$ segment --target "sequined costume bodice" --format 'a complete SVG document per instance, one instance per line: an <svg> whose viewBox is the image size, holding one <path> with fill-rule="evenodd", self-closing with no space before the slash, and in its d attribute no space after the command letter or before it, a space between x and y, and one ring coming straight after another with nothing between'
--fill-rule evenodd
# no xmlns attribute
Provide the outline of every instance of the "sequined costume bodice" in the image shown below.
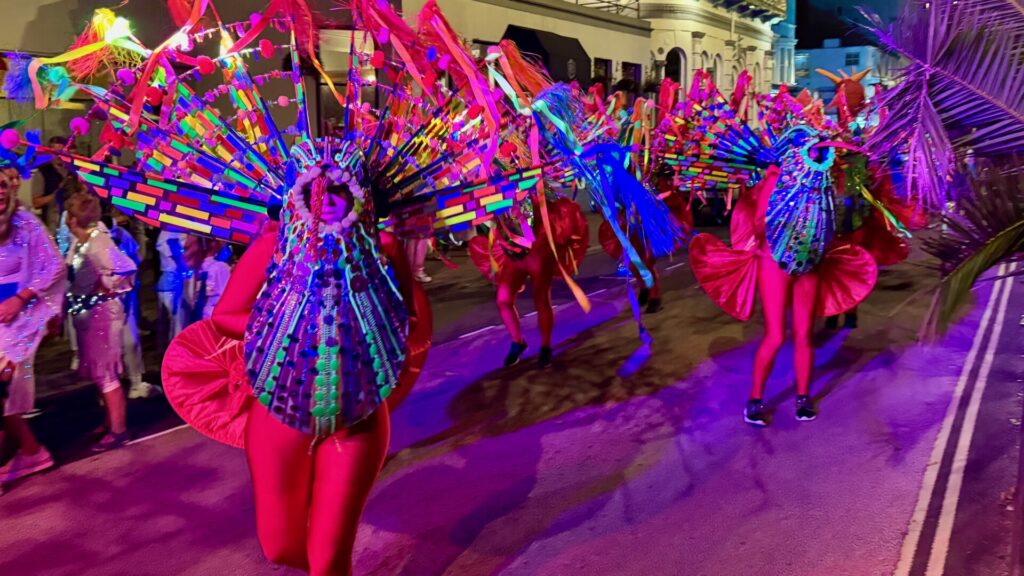
<svg viewBox="0 0 1024 576"><path fill-rule="evenodd" d="M348 228L320 223L313 231L313 219L292 195L282 212L274 257L268 269L267 281L253 308L246 331L245 352L248 374L258 400L286 425L307 433L328 434L338 426L348 427L370 415L393 392L403 363L408 326L408 312L389 266L380 259L378 241L372 221L358 220Z"/></svg>

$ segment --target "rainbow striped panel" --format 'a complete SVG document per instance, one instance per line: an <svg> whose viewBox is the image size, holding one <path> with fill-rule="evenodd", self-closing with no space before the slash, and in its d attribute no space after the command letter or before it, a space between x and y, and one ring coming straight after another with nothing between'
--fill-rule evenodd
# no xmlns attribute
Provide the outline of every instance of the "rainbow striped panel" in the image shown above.
<svg viewBox="0 0 1024 576"><path fill-rule="evenodd" d="M510 209L518 203L524 201L531 192L542 188L545 175L545 167L532 167L527 169L512 171L484 181L441 189L414 199L415 202L398 207L390 220L394 222L398 235L404 237L430 235L434 230L447 228L454 232L467 230L485 222Z"/></svg>
<svg viewBox="0 0 1024 576"><path fill-rule="evenodd" d="M112 205L150 225L170 230L198 234L235 243L250 243L259 233L267 217L265 205L244 197L118 166L72 155L57 153L62 159L95 194L110 201Z"/></svg>

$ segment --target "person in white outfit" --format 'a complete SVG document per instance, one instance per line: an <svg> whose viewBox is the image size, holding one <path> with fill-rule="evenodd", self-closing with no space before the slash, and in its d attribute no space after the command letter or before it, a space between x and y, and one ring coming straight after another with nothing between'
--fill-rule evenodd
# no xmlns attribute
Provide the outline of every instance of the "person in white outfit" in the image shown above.
<svg viewBox="0 0 1024 576"><path fill-rule="evenodd" d="M50 320L61 317L66 271L58 250L41 221L15 199L21 178L16 170L3 168L0 172L0 404L3 410L4 433L12 436L18 447L12 459L0 469L0 484L52 467L54 463L51 454L36 440L23 415L33 409L35 397L34 360L39 344L48 332Z"/></svg>
<svg viewBox="0 0 1024 576"><path fill-rule="evenodd" d="M188 312L183 305L182 297L186 282L192 273L185 261L184 254L184 245L187 234L162 230L159 234L156 246L160 261L161 274L156 289L161 312L169 321L169 327L167 335L168 342L183 330L187 324Z"/></svg>
<svg viewBox="0 0 1024 576"><path fill-rule="evenodd" d="M204 238L188 236L185 247L186 261L194 272L192 278L186 281L185 302L190 314L189 321L193 322L210 318L214 309L223 293L231 274L231 267L226 261L230 256L230 250L225 249L225 242Z"/></svg>
<svg viewBox="0 0 1024 576"><path fill-rule="evenodd" d="M93 451L104 451L120 447L129 441L126 426L126 401L120 378L123 368L123 333L126 313L122 298L134 287L137 268L135 263L118 249L105 226L100 222L101 208L97 198L87 194L78 194L67 202L68 217L66 221L74 239L66 259L70 269L69 308L73 316L80 354L79 375L97 384L102 395L107 414L108 433L93 447Z"/></svg>
<svg viewBox="0 0 1024 576"><path fill-rule="evenodd" d="M126 314L122 341L123 345L124 365L130 384L128 395L129 399L147 398L159 395L162 391L158 387L144 381L145 369L138 322L141 312L138 299L139 282L137 277L133 288L123 299ZM129 217L114 208L110 225L110 236L120 251L131 259L138 268L141 258L139 245L129 230L122 225Z"/></svg>

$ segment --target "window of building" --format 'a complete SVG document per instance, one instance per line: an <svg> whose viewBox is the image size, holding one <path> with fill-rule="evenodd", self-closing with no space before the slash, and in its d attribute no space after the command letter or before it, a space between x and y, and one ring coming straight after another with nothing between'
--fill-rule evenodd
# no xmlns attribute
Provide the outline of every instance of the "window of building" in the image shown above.
<svg viewBox="0 0 1024 576"><path fill-rule="evenodd" d="M805 53L796 53L794 57L795 78L810 78L810 69L809 54Z"/></svg>
<svg viewBox="0 0 1024 576"><path fill-rule="evenodd" d="M606 83L606 89L612 76L612 60L601 58L594 58L593 63L593 75L594 79L600 79Z"/></svg>
<svg viewBox="0 0 1024 576"><path fill-rule="evenodd" d="M628 62L622 62L622 80L630 80L634 82L637 87L639 87L642 77L642 65Z"/></svg>
<svg viewBox="0 0 1024 576"><path fill-rule="evenodd" d="M845 55L845 66L853 66L855 67L860 66L860 52L847 52Z"/></svg>
<svg viewBox="0 0 1024 576"><path fill-rule="evenodd" d="M678 48L674 48L666 55L665 77L677 82L684 89L686 88L688 72L687 63L687 56L684 50Z"/></svg>

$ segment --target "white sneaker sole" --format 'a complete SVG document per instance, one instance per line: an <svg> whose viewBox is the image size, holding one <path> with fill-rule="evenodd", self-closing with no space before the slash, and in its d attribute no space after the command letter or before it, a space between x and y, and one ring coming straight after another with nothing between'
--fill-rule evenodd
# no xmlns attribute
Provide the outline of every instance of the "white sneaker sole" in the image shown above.
<svg viewBox="0 0 1024 576"><path fill-rule="evenodd" d="M758 427L767 427L768 423L765 421L758 420L754 420L750 419L744 413L744 421L749 424Z"/></svg>
<svg viewBox="0 0 1024 576"><path fill-rule="evenodd" d="M55 466L54 462L51 457L48 461L44 461L29 467L13 470L1 476L0 477L0 482L12 482L18 479L46 470Z"/></svg>

